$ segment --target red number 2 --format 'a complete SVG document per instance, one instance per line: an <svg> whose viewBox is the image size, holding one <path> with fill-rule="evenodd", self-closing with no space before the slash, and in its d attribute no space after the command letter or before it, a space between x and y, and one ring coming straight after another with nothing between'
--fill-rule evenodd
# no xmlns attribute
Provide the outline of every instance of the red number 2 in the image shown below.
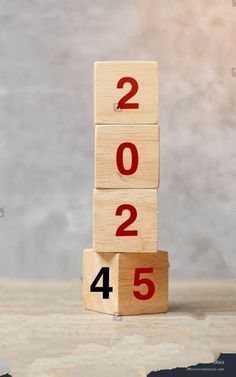
<svg viewBox="0 0 236 377"><path fill-rule="evenodd" d="M147 287L148 288L146 293L144 294L143 294L139 291L133 291L133 293L134 297L140 300L147 300L151 298L154 295L155 291L155 285L153 281L147 278L142 278L139 276L143 273L153 273L153 268L151 267L149 268L136 268L135 271L134 282L134 286L140 286L141 284L145 284Z"/></svg>
<svg viewBox="0 0 236 377"><path fill-rule="evenodd" d="M134 78L130 77L124 77L120 79L117 84L117 88L123 88L125 83L130 83L131 85L131 90L124 96L119 100L117 107L117 109L138 109L139 107L139 103L127 103L127 101L131 98L137 93L138 89L138 83Z"/></svg>
<svg viewBox="0 0 236 377"><path fill-rule="evenodd" d="M119 206L116 211L116 216L121 216L124 210L128 210L130 213L130 217L123 223L119 226L116 232L116 236L137 236L138 232L137 230L127 230L126 228L130 225L135 221L137 217L137 213L136 208L129 204L123 204Z"/></svg>
<svg viewBox="0 0 236 377"><path fill-rule="evenodd" d="M133 143L127 142L123 142L125 143L120 144L117 150L116 157L116 161L119 172L124 175L131 175L135 173L137 169L139 160L138 151L136 147ZM124 168L123 155L125 148L130 149L131 153L131 165L129 169Z"/></svg>

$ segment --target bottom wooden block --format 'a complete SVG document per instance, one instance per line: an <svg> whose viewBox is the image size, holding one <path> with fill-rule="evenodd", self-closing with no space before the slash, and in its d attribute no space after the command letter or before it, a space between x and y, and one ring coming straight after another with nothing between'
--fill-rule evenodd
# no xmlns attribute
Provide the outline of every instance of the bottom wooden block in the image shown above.
<svg viewBox="0 0 236 377"><path fill-rule="evenodd" d="M164 251L160 251L153 253L128 253L96 252L92 250L84 250L83 257L83 296L85 309L116 315L129 315L166 312L168 309L168 270L169 266L168 259L168 253Z"/></svg>

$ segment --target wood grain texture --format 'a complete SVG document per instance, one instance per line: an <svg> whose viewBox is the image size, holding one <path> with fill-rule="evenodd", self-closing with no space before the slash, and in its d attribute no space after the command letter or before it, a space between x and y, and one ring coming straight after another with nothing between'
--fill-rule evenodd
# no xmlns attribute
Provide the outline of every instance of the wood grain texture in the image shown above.
<svg viewBox="0 0 236 377"><path fill-rule="evenodd" d="M0 360L9 362L11 376L24 377L28 376L39 377L76 377L80 376L93 377L113 376L145 377L152 371L188 366L198 363L214 361L220 352L236 353L236 289L235 280L207 279L177 281L172 278L170 282L170 304L168 313L132 316L112 316L83 309L81 279L67 279L54 281L18 280L0 278Z"/></svg>
<svg viewBox="0 0 236 377"><path fill-rule="evenodd" d="M159 126L155 125L97 125L95 131L95 188L158 188L159 184ZM138 152L138 167L134 174L128 175L121 174L117 166L116 160L117 150L120 145L126 142L134 144ZM132 156L130 150L126 148L123 154L123 161L125 169L129 169L132 164Z"/></svg>
<svg viewBox="0 0 236 377"><path fill-rule="evenodd" d="M103 62L96 62L94 70L94 119L96 124L158 124L158 91L157 62L145 61L128 62L128 61L107 61ZM139 109L129 109L117 110L117 104L122 97L130 91L131 87L130 83L126 83L122 89L117 88L117 82L123 77L133 77L138 83L138 90L135 96L129 99L128 103L135 102L139 103Z"/></svg>
<svg viewBox="0 0 236 377"><path fill-rule="evenodd" d="M153 189L134 189L130 190L122 189L94 189L93 219L93 250L103 252L156 252L158 248L158 229L157 210L158 206L157 197L157 190ZM137 212L137 219L126 229L131 230L137 230L137 236L126 236L120 237L116 236L116 232L119 226L125 222L130 216L130 212L126 209L121 216L116 216L116 209L123 204L128 204L134 206Z"/></svg>
<svg viewBox="0 0 236 377"><path fill-rule="evenodd" d="M166 312L168 308L168 253L161 251L153 253L98 253L92 250L85 250L83 256L83 295L85 308L96 311L116 315L128 315ZM113 290L109 295L109 299L104 299L101 292L90 292L90 287L102 267L109 267L110 275L109 286L112 286ZM135 268L153 268L153 273L141 273L140 278L150 279L155 285L155 291L152 297L147 300L141 300L136 298L132 292L137 289L142 295L146 294L148 287L144 284L134 287ZM100 287L102 283L102 278L98 285Z"/></svg>

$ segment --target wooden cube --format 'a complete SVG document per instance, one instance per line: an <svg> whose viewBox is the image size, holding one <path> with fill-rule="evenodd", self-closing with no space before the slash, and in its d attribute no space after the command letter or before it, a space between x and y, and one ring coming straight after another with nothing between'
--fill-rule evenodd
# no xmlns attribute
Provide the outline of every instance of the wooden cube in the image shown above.
<svg viewBox="0 0 236 377"><path fill-rule="evenodd" d="M94 250L102 252L156 252L158 248L157 241L158 237L157 214L157 190L153 189L94 189L94 196L93 221L93 246Z"/></svg>
<svg viewBox="0 0 236 377"><path fill-rule="evenodd" d="M83 256L83 295L85 308L91 310L116 315L125 315L155 313L161 313L168 311L168 253L163 251L148 254L144 253L100 253L90 250L85 250Z"/></svg>
<svg viewBox="0 0 236 377"><path fill-rule="evenodd" d="M158 124L158 93L157 62L145 61L105 61L95 63L94 82L94 114L95 124Z"/></svg>
<svg viewBox="0 0 236 377"><path fill-rule="evenodd" d="M157 188L159 185L159 126L155 125L96 125L95 152L95 184L96 188Z"/></svg>

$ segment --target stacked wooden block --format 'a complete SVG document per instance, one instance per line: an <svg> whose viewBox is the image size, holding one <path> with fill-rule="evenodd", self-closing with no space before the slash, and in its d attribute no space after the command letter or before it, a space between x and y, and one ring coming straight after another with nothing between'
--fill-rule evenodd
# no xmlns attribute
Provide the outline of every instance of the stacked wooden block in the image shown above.
<svg viewBox="0 0 236 377"><path fill-rule="evenodd" d="M168 307L168 252L158 251L158 202L157 198L159 182L159 146L157 62L96 62L95 67L94 92L95 96L95 179L93 225L93 250L85 250L83 256L83 292L85 308L92 310L113 314L122 315L165 312Z"/></svg>

